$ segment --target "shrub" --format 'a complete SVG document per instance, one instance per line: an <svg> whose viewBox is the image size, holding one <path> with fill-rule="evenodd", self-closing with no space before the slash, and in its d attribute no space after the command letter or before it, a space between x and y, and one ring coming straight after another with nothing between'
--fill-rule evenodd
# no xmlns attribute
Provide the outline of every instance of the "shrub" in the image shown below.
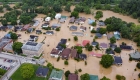
<svg viewBox="0 0 140 80"><path fill-rule="evenodd" d="M79 71L75 70L75 74L78 74L78 72Z"/></svg>
<svg viewBox="0 0 140 80"><path fill-rule="evenodd" d="M78 41L78 37L76 36L74 36L74 41Z"/></svg>
<svg viewBox="0 0 140 80"><path fill-rule="evenodd" d="M60 28L56 28L56 31L60 31Z"/></svg>
<svg viewBox="0 0 140 80"><path fill-rule="evenodd" d="M68 65L68 61L67 60L63 62L65 63L63 64Z"/></svg>
<svg viewBox="0 0 140 80"><path fill-rule="evenodd" d="M132 61L133 60L130 56L129 59L129 61Z"/></svg>
<svg viewBox="0 0 140 80"><path fill-rule="evenodd" d="M116 75L116 79L119 80L126 80L125 76L120 75Z"/></svg>
<svg viewBox="0 0 140 80"><path fill-rule="evenodd" d="M113 50L117 53L121 53L121 48L119 47L117 47Z"/></svg>
<svg viewBox="0 0 140 80"><path fill-rule="evenodd" d="M57 59L57 63L60 59L60 58L59 56Z"/></svg>
<svg viewBox="0 0 140 80"><path fill-rule="evenodd" d="M70 39L69 37L68 41L72 40Z"/></svg>
<svg viewBox="0 0 140 80"><path fill-rule="evenodd" d="M80 72L82 72L82 69L77 70Z"/></svg>
<svg viewBox="0 0 140 80"><path fill-rule="evenodd" d="M134 70L135 71L137 71L136 67Z"/></svg>
<svg viewBox="0 0 140 80"><path fill-rule="evenodd" d="M70 73L69 69L68 71L65 72L65 77L68 77Z"/></svg>
<svg viewBox="0 0 140 80"><path fill-rule="evenodd" d="M87 61L85 61L85 65L87 65Z"/></svg>
<svg viewBox="0 0 140 80"><path fill-rule="evenodd" d="M139 79L140 77L140 72L138 75Z"/></svg>

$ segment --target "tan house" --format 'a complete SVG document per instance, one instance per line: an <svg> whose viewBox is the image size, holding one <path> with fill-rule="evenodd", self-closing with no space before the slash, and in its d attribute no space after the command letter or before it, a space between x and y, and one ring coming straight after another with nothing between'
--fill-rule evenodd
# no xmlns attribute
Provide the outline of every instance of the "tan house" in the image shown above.
<svg viewBox="0 0 140 80"><path fill-rule="evenodd" d="M24 54L31 57L36 56L40 56L40 55L43 51L43 43L29 42L25 42L27 43L23 44L22 49L23 54Z"/></svg>

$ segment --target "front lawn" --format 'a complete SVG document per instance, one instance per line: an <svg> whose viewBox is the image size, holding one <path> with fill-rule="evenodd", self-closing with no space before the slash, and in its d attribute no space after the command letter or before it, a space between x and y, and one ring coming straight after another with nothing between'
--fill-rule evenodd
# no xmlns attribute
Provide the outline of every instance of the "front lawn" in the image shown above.
<svg viewBox="0 0 140 80"><path fill-rule="evenodd" d="M11 77L12 80L25 80L27 79L23 79L21 75L20 71L22 64L15 72ZM41 77L37 77L35 73L34 74L31 79L28 80L47 80L47 76L46 78ZM40 65L33 65L35 71L36 73L36 71L39 66Z"/></svg>

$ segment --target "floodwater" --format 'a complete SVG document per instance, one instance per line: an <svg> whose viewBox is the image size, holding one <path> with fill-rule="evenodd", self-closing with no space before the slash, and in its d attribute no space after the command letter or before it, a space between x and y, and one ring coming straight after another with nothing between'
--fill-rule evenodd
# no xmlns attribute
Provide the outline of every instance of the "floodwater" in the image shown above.
<svg viewBox="0 0 140 80"><path fill-rule="evenodd" d="M108 69L104 69L99 63L99 62L101 59L102 58L91 57L93 56L88 56L87 61L87 65L85 65L84 61L82 61L78 62L72 59L70 59L68 60L69 64L68 66L64 65L64 60L60 59L60 61L59 62L55 61L58 59L50 57L50 53L52 49L56 47L61 38L69 39L70 38L72 40L67 42L70 43L69 48L79 43L81 44L83 40L90 40L90 42L92 42L94 38L95 34L91 34L89 29L90 25L88 25L87 19L86 22L81 26L85 26L87 27L87 31L85 32L83 37L78 37L78 41L76 43L73 39L73 37L71 34L72 31L69 30L68 26L75 25L78 27L77 33L78 32L82 32L78 29L80 29L80 25L74 24L68 24L70 18L68 18L65 23L61 23L61 28L59 32L54 31L55 34L51 36L44 34L37 35L39 36L39 38L37 42L42 42L45 37L47 38L43 41L45 42L44 47L44 53L43 57L49 62L50 62L57 68L59 68L65 71L70 70L73 74L76 69L82 69L82 72L78 74L79 76L82 74L87 73L100 76L99 77L99 79L105 76L111 79L111 80L115 80L115 76L118 74L123 75L126 77L126 80L139 80L138 77L139 70L135 71L133 70L137 67L136 66L137 61L136 63L135 61L129 62L129 53L134 52L133 50L131 51L122 50L121 54L120 52L120 56L121 56L123 61L123 65L121 66L117 66L113 65L109 68ZM106 19L104 18L110 18L108 17L114 16L120 18L125 21L129 22L131 21L137 24L139 24L137 21L137 20L130 18L131 17L121 15L117 13L113 13L112 11L103 11L104 15L105 16L101 19L104 20ZM29 34L25 34L25 32L19 31L18 30L17 34L21 34L21 39L17 40L23 43L28 40L30 35L36 35L35 32L35 31ZM40 23L36 28L36 30L42 30L43 33L47 31L41 29L41 26L44 22L42 18L46 16L42 14L39 14L35 19L40 21ZM118 45L122 43L123 42L127 43L128 45L132 45L134 49L138 49L135 43L129 40L121 39L122 40L118 40L116 44ZM109 40L107 40L107 37L104 37L100 39L95 40L100 43L104 42L105 43L109 43ZM84 17L94 19L93 15L89 15L82 13L79 14L80 17ZM64 11L63 10L62 15L69 16L70 16L70 13ZM55 20L50 21L50 25L52 25L54 23L58 23L58 20L54 19ZM1 37L9 31L5 32L1 31L0 33L0 37ZM97 51L93 50L93 51L101 54L105 54L105 53L101 51ZM83 50L83 54L84 53L88 55L90 52ZM47 45L49 44L50 46L48 47ZM93 35L93 37L90 36ZM73 5L72 8L74 7ZM96 28L98 27L97 25Z"/></svg>

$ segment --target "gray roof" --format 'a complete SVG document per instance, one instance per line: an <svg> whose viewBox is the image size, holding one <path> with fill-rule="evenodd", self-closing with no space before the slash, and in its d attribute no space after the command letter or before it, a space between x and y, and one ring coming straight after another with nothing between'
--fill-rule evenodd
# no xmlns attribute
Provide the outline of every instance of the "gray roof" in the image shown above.
<svg viewBox="0 0 140 80"><path fill-rule="evenodd" d="M100 43L96 42L92 42L91 44L95 46Z"/></svg>
<svg viewBox="0 0 140 80"><path fill-rule="evenodd" d="M140 52L134 52L136 53L131 53L130 56L135 59L139 59L140 57Z"/></svg>
<svg viewBox="0 0 140 80"><path fill-rule="evenodd" d="M60 23L65 22L65 19L63 18L62 17L59 21Z"/></svg>
<svg viewBox="0 0 140 80"><path fill-rule="evenodd" d="M98 33L96 33L96 36L99 38L103 37L102 36L102 34Z"/></svg>
<svg viewBox="0 0 140 80"><path fill-rule="evenodd" d="M50 27L55 28L61 27L61 24L54 24Z"/></svg>
<svg viewBox="0 0 140 80"><path fill-rule="evenodd" d="M10 42L13 40L11 39L3 39L3 37L0 41L0 48L4 47L5 46Z"/></svg>
<svg viewBox="0 0 140 80"><path fill-rule="evenodd" d="M63 73L65 73L61 70L57 71L58 70L53 69L51 73L50 78L49 80L53 80L60 79L63 77Z"/></svg>
<svg viewBox="0 0 140 80"><path fill-rule="evenodd" d="M25 43L22 47L22 49L26 50L37 51L44 45L41 43L32 42L29 42Z"/></svg>
<svg viewBox="0 0 140 80"><path fill-rule="evenodd" d="M72 35L77 36L84 36L84 33L80 32L72 32Z"/></svg>
<svg viewBox="0 0 140 80"><path fill-rule="evenodd" d="M77 26L70 26L70 30L77 30Z"/></svg>
<svg viewBox="0 0 140 80"><path fill-rule="evenodd" d="M11 43L7 44L4 48L4 49L9 50L13 50L12 47L13 43Z"/></svg>
<svg viewBox="0 0 140 80"><path fill-rule="evenodd" d="M47 31L46 34L54 34L54 32L52 31Z"/></svg>

